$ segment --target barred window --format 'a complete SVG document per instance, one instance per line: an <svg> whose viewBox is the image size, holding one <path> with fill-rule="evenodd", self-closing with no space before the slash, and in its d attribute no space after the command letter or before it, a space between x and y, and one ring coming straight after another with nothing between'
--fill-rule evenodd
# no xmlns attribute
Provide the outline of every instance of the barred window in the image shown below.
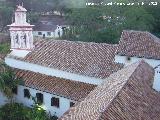
<svg viewBox="0 0 160 120"><path fill-rule="evenodd" d="M38 35L42 35L42 32L38 32Z"/></svg>
<svg viewBox="0 0 160 120"><path fill-rule="evenodd" d="M43 102L43 94L41 93L36 93L37 102L38 104L42 104Z"/></svg>
<svg viewBox="0 0 160 120"><path fill-rule="evenodd" d="M30 98L30 93L28 89L24 89L24 97L29 98Z"/></svg>
<svg viewBox="0 0 160 120"><path fill-rule="evenodd" d="M51 100L51 106L55 106L55 107L59 108L59 98L52 97Z"/></svg>

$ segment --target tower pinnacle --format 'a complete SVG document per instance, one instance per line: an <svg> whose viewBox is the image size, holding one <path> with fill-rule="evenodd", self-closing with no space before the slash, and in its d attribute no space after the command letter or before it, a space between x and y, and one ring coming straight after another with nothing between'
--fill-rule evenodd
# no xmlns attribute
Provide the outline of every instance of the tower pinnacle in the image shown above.
<svg viewBox="0 0 160 120"><path fill-rule="evenodd" d="M15 19L14 23L10 24L12 25L7 25L10 27L9 31L10 29L11 45L11 50L16 49L23 50L27 50L31 51L33 48L33 32L32 34L33 29L32 29L34 25L29 25L31 24L27 23L26 18L26 14L27 10L22 6L21 5L17 5L17 8L15 12Z"/></svg>

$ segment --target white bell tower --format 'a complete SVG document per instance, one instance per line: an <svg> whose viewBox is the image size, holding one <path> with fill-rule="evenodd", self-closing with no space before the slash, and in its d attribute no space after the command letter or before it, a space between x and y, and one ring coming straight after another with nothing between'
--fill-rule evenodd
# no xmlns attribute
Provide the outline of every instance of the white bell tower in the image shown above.
<svg viewBox="0 0 160 120"><path fill-rule="evenodd" d="M25 50L29 51L33 50L34 46L33 45L33 32L32 34L33 29L32 29L34 25L30 25L30 24L26 22L26 14L27 10L22 6L18 5L16 10L15 13L15 22L10 25L7 25L10 27L9 32L10 30L11 44L11 50Z"/></svg>

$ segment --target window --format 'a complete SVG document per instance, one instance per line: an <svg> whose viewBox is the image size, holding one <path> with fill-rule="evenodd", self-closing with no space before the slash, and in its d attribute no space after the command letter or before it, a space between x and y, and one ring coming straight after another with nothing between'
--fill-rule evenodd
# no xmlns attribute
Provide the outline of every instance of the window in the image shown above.
<svg viewBox="0 0 160 120"><path fill-rule="evenodd" d="M75 103L74 102L70 102L70 107L74 106Z"/></svg>
<svg viewBox="0 0 160 120"><path fill-rule="evenodd" d="M38 104L42 104L43 102L43 94L41 93L36 93L37 102Z"/></svg>
<svg viewBox="0 0 160 120"><path fill-rule="evenodd" d="M47 36L51 36L51 32L47 32Z"/></svg>
<svg viewBox="0 0 160 120"><path fill-rule="evenodd" d="M51 100L51 106L55 106L55 107L59 108L59 98L52 97Z"/></svg>
<svg viewBox="0 0 160 120"><path fill-rule="evenodd" d="M127 57L127 60L130 61L132 59L129 57Z"/></svg>
<svg viewBox="0 0 160 120"><path fill-rule="evenodd" d="M12 92L13 94L17 94L17 87L13 88L12 87Z"/></svg>
<svg viewBox="0 0 160 120"><path fill-rule="evenodd" d="M42 32L38 32L38 35L42 35Z"/></svg>
<svg viewBox="0 0 160 120"><path fill-rule="evenodd" d="M30 98L30 93L28 89L24 89L24 97L29 98Z"/></svg>

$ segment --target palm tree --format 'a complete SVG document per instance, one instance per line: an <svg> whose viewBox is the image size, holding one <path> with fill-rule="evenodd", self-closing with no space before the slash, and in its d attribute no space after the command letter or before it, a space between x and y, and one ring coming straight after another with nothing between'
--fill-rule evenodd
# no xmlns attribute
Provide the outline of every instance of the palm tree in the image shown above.
<svg viewBox="0 0 160 120"><path fill-rule="evenodd" d="M15 88L16 88L20 81L20 79L16 77L15 73L13 71L13 69L12 69L4 63L2 62L0 62L0 91L9 99L11 99L13 96L13 92L11 91Z"/></svg>

